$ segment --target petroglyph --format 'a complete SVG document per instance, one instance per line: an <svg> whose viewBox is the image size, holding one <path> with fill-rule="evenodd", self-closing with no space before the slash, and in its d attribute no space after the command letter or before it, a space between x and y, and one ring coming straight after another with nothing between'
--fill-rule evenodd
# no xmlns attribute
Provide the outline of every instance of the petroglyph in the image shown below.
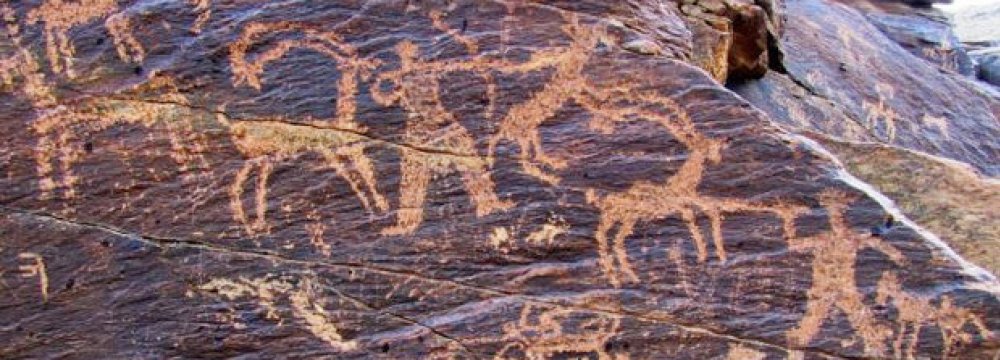
<svg viewBox="0 0 1000 360"><path fill-rule="evenodd" d="M314 210L305 217L311 222L305 226L310 238L310 243L324 256L330 257L332 247L324 241L323 237L327 226L323 223L321 218L318 213Z"/></svg>
<svg viewBox="0 0 1000 360"><path fill-rule="evenodd" d="M497 134L490 140L488 153L492 160L499 142L505 139L510 139L516 142L522 154L520 163L524 172L550 184L556 184L560 181L557 176L547 173L533 162L537 161L553 169L563 169L567 162L547 155L543 150L539 127L544 122L554 117L563 105L571 100L593 102L592 98L599 90L588 83L583 73L587 62L596 50L598 43L611 41L602 27L581 25L575 16L571 16L563 27L564 33L570 37L572 41L568 47L534 52L529 61L515 67L499 68L500 71L526 71L553 67L554 76L530 99L511 108L505 117L501 120Z"/></svg>
<svg viewBox="0 0 1000 360"><path fill-rule="evenodd" d="M939 133L947 139L951 139L949 128L949 123L947 118L934 116L925 113L921 120L923 125L936 128Z"/></svg>
<svg viewBox="0 0 1000 360"><path fill-rule="evenodd" d="M400 69L380 73L372 90L373 98L383 106L400 105L407 111L405 141L411 144L438 149L451 154L476 154L475 139L443 105L439 92L439 78L444 72L453 71L453 63L424 62L420 60L417 46L407 40L397 44L396 51L400 59ZM510 208L514 204L499 199L494 191L495 186L487 168L487 161L476 156L448 156L419 152L409 148L403 148L401 192L396 225L382 230L383 235L400 235L409 234L416 230L423 218L423 207L429 182L433 177L440 176L456 171L462 175L462 181L476 209L476 216L481 216ZM396 88L384 92L383 85L394 84ZM474 68L476 64L465 64L469 68Z"/></svg>
<svg viewBox="0 0 1000 360"><path fill-rule="evenodd" d="M300 48L308 49L324 55L337 62L337 68L341 75L337 84L336 105L336 114L331 125L336 128L361 132L366 131L355 119L356 105L358 90L358 82L368 78L372 69L379 65L378 60L358 58L356 49L332 32L320 31L301 24L286 22L252 23L245 27L240 37L229 46L234 85L246 84L260 91L262 85L260 77L268 63L279 60L292 50ZM282 34L301 35L301 38L282 39L269 42L273 44L269 49L254 56L247 52L251 47L268 39ZM331 126L321 121L314 121L319 126Z"/></svg>
<svg viewBox="0 0 1000 360"><path fill-rule="evenodd" d="M44 260L41 256L35 253L27 252L18 254L18 258L22 261L27 263L18 267L22 277L38 277L40 293L44 302L48 302L48 297L49 281Z"/></svg>
<svg viewBox="0 0 1000 360"><path fill-rule="evenodd" d="M22 42L21 29L17 22L14 10L6 5L0 5L0 15L3 19L5 32L13 48L9 57L0 58L0 89L14 86L19 79L22 83L21 92L37 108L45 108L55 104L55 99L38 62L30 51Z"/></svg>
<svg viewBox="0 0 1000 360"><path fill-rule="evenodd" d="M763 360L768 356L764 353L748 347L741 345L731 346L726 356L726 360Z"/></svg>
<svg viewBox="0 0 1000 360"><path fill-rule="evenodd" d="M510 359L523 358L535 360L550 359L560 356L575 355L585 358L594 358L602 360L624 360L629 358L628 354L613 352L608 343L619 333L621 326L621 318L613 316L593 313L588 313L566 308L524 304L518 320L502 325L503 333L499 339L481 339L480 342L496 342L505 344L492 359Z"/></svg>
<svg viewBox="0 0 1000 360"><path fill-rule="evenodd" d="M86 155L85 136L122 124L133 124L151 128L159 127L167 130L172 150L170 155L179 166L182 173L210 168L203 154L207 146L204 135L194 130L195 119L207 117L189 108L189 101L178 92L171 79L158 77L151 80L146 86L151 90L163 92L151 101L95 97L70 106L62 105L42 111L32 125L32 129L39 137L35 150L36 170L40 178L41 199L53 198L56 190L61 190L63 199L73 199L76 195L76 186L80 179L73 171L73 165Z"/></svg>
<svg viewBox="0 0 1000 360"><path fill-rule="evenodd" d="M525 239L529 244L538 245L552 245L555 240L555 238L569 231L570 225L561 217L550 218L547 223L542 225L542 228L529 234Z"/></svg>
<svg viewBox="0 0 1000 360"><path fill-rule="evenodd" d="M947 296L942 297L940 306L934 306L931 302L932 298L909 294L904 291L896 275L886 272L878 282L876 301L882 305L886 305L891 300L898 313L896 321L899 326L893 346L893 357L900 358L914 359L921 331L924 326L939 326L944 346L943 358L951 355L951 349L959 343L970 343L973 337L964 330L967 324L973 324L983 338L990 338L993 334L985 325L981 319L970 311L953 305L951 297ZM909 339L906 339L907 329L909 329Z"/></svg>
<svg viewBox="0 0 1000 360"><path fill-rule="evenodd" d="M490 236L490 244L496 250L506 254L520 243L530 246L551 246L557 237L568 232L570 228L570 224L561 217L555 216L549 219L538 229L526 235L522 241L519 241L510 234L517 231L517 227L495 227Z"/></svg>
<svg viewBox="0 0 1000 360"><path fill-rule="evenodd" d="M892 87L886 84L879 83L876 87L878 99L877 102L872 102L867 99L863 101L862 108L865 116L864 125L877 137L883 138L888 142L894 142L896 135L896 123L901 117L885 102L894 97L894 91ZM877 134L880 120L885 133L884 137Z"/></svg>
<svg viewBox="0 0 1000 360"><path fill-rule="evenodd" d="M855 332L863 339L866 354L872 356L883 356L885 342L891 335L891 330L875 321L872 312L863 302L863 295L859 292L855 279L855 265L858 252L865 248L871 248L879 251L888 256L896 265L904 265L906 261L902 253L879 238L866 234L860 235L853 231L843 215L853 198L844 193L834 190L827 190L820 195L820 202L827 211L831 231L809 238L790 238L790 249L794 251L810 251L813 255L813 279L812 286L808 292L808 301L805 314L797 326L786 333L789 342L794 346L806 346L819 332L823 323L835 308L843 311Z"/></svg>
<svg viewBox="0 0 1000 360"><path fill-rule="evenodd" d="M76 74L73 68L73 61L75 54L75 48L71 43L67 34L73 27L86 24L104 18L104 25L111 36L120 59L127 62L141 62L145 55L142 45L131 35L128 18L124 12L119 12L117 0L82 0L76 1L48 0L28 13L27 24L32 25L40 22L44 23L46 47L46 51L52 71L56 73L63 73L70 78L74 78Z"/></svg>
<svg viewBox="0 0 1000 360"><path fill-rule="evenodd" d="M843 45L843 49L853 49L847 53L850 58L846 61L852 65L859 66L866 63L868 58L868 54L877 53L873 45L866 39L853 29L837 26L837 37ZM818 29L823 27L813 25Z"/></svg>
<svg viewBox="0 0 1000 360"><path fill-rule="evenodd" d="M361 133L366 129L355 121L358 81L369 76L369 71L377 65L377 61L358 59L354 48L342 41L337 35L286 22L272 23L255 23L247 26L239 39L229 47L235 84L246 84L259 90L261 86L260 77L266 64L279 59L295 48L307 48L336 60L338 69L341 73L337 88L336 105L336 117L331 121L313 121L315 128L289 124L279 121L229 121L220 111L219 120L230 128L234 142L241 153L249 159L239 172L230 188L231 207L235 220L243 224L245 232L250 235L269 232L266 220L268 178L273 168L273 164L306 152L315 152L322 156L326 165L334 169L338 175L346 181L367 210L371 211L373 205L379 211L387 211L388 203L378 191L372 163L364 152L370 141ZM241 197L245 183L255 167L259 170L255 191L255 219L251 221L244 210ZM303 38L279 40L269 49L255 56L249 56L247 50L263 38L287 32L303 34Z"/></svg>
<svg viewBox="0 0 1000 360"><path fill-rule="evenodd" d="M436 10L432 10L428 14L432 22L433 27L447 34L465 47L468 53L473 54L478 53L478 45L476 41L462 34L464 29L456 29L452 28L445 23L442 12ZM467 25L467 19L465 20Z"/></svg>
<svg viewBox="0 0 1000 360"><path fill-rule="evenodd" d="M239 278L234 280L219 278L199 286L200 290L217 294L229 300L235 300L243 297L256 299L258 303L266 312L266 317L271 320L281 321L283 315L281 309L286 308L278 302L286 298L290 306L292 317L304 323L305 327L315 336L328 344L334 349L340 351L349 351L357 348L357 341L344 341L336 326L323 307L315 292L316 286L311 278L302 278L295 282L284 279L267 279L263 278L251 279Z"/></svg>
<svg viewBox="0 0 1000 360"><path fill-rule="evenodd" d="M187 0L189 4L193 7L195 11L199 14L192 26L191 31L196 34L201 32L205 25L210 19L212 14L210 4L211 6L211 0Z"/></svg>
<svg viewBox="0 0 1000 360"><path fill-rule="evenodd" d="M957 72L959 69L958 57L954 56L955 50L947 47L924 47L921 52L925 57L939 62L938 64L944 69L950 71Z"/></svg>
<svg viewBox="0 0 1000 360"><path fill-rule="evenodd" d="M695 127L687 112L671 99L653 93L628 94L624 98L635 100L636 105L596 104L586 105L599 121L630 121L636 118L652 121L663 126L676 138L688 148L687 158L675 174L664 182L639 181L623 192L609 194L602 197L593 189L587 191L587 201L601 209L601 220L595 234L600 256L599 262L605 274L614 287L618 287L624 282L639 282L638 278L629 262L625 242L632 233L637 222L655 220L678 214L687 225L697 249L699 262L706 262L708 254L707 246L697 222L695 210L700 210L709 218L716 254L723 263L727 260L722 233L723 213L748 212L770 212L782 218L785 237L793 237L795 233L794 220L796 215L805 209L798 206L782 204L773 205L757 204L739 199L709 197L698 194L697 187L701 182L706 165L719 163L725 142L702 135ZM617 232L612 240L607 238L617 224ZM606 124L597 128L607 128Z"/></svg>

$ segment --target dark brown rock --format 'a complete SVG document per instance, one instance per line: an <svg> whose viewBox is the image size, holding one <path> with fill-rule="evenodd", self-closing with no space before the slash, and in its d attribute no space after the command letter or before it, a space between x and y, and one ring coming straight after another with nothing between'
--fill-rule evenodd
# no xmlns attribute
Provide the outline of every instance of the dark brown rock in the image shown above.
<svg viewBox="0 0 1000 360"><path fill-rule="evenodd" d="M693 33L693 63L709 72L719 82L736 82L762 77L774 63L780 66L781 51L778 46L783 20L780 2L774 1L751 2L743 0L692 0L683 2L680 9Z"/></svg>
<svg viewBox="0 0 1000 360"><path fill-rule="evenodd" d="M95 0L73 3L50 1L1 5L8 36L0 40L4 87L0 110L0 285L7 296L0 299L0 357L143 358L301 357L372 358L810 358L914 356L989 358L1000 344L1000 286L994 278L964 260L843 169L814 141L784 132L765 115L693 65L693 36L671 3L658 1L529 3L481 1L446 3L404 2L255 3L217 1L117 3ZM900 221L873 236L889 215Z"/></svg>

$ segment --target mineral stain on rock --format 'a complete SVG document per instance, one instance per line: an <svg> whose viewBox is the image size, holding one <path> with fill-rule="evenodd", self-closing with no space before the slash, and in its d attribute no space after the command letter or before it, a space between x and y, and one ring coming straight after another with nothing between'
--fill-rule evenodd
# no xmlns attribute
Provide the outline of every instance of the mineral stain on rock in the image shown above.
<svg viewBox="0 0 1000 360"><path fill-rule="evenodd" d="M44 0L0 4L4 35L0 43L0 306L0 358L225 358L633 359L994 358L1000 347L1000 293L995 256L997 216L989 205L997 168L998 97L961 73L960 52L918 48L909 36L922 25L947 36L949 29L906 4L802 0L788 1L352 1L314 2Z"/></svg>

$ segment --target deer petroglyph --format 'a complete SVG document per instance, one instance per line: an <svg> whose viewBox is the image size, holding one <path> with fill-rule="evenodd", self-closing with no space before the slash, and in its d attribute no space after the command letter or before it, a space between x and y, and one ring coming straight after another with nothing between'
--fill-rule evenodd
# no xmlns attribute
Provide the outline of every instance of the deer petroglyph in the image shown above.
<svg viewBox="0 0 1000 360"><path fill-rule="evenodd" d="M804 209L793 205L770 205L758 204L740 199L720 198L700 195L697 191L707 164L714 164L721 161L721 152L725 145L723 140L709 138L699 132L685 110L671 99L654 94L629 94L628 98L635 99L638 105L619 107L613 104L591 104L585 105L594 113L596 121L628 121L638 117L663 126L688 149L687 158L675 174L664 182L640 181L623 192L599 196L596 190L587 190L587 200L601 210L601 219L595 234L602 268L612 285L619 286L624 282L635 282L639 280L628 259L625 241L632 233L637 222L659 219L678 213L686 224L696 245L699 262L707 261L707 244L697 223L695 209L704 212L711 222L712 234L716 254L722 262L727 260L722 232L723 212L772 212L782 219L785 236L791 237L795 235L794 217ZM617 224L617 231L613 239L607 238ZM608 128L606 124L597 124L598 128ZM659 107L658 111L646 107Z"/></svg>

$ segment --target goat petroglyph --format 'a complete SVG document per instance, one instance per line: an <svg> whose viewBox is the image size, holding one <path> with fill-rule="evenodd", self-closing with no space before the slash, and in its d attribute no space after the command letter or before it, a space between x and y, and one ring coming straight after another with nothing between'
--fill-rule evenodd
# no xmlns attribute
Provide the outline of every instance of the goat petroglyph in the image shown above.
<svg viewBox="0 0 1000 360"><path fill-rule="evenodd" d="M246 84L259 90L261 86L260 76L266 64L280 59L293 49L304 48L312 50L336 60L341 74L337 89L335 118L331 121L311 121L317 128L298 126L278 121L230 121L220 111L219 120L230 128L234 142L242 154L250 159L239 172L230 188L231 206L235 219L243 225L246 233L250 235L268 232L266 220L268 177L273 169L273 164L305 152L316 152L322 156L326 165L332 168L348 183L365 208L371 211L373 207L379 211L387 211L388 203L378 190L372 163L364 153L365 148L370 145L368 139L360 133L366 129L355 120L358 81L368 76L370 70L377 65L377 61L358 59L354 48L342 41L337 35L308 28L298 24L280 22L250 24L244 30L241 37L229 47L235 84ZM255 166L259 170L255 191L255 219L250 221L243 207L241 196L246 182ZM263 37L279 35L283 33L300 33L304 38L279 40L269 49L255 56L248 56L247 50Z"/></svg>
<svg viewBox="0 0 1000 360"><path fill-rule="evenodd" d="M541 51L534 53L528 62L500 71L527 71L551 67L555 70L551 80L530 99L511 108L505 117L501 120L497 134L490 140L488 152L492 158L500 141L506 139L515 140L522 154L520 162L524 172L551 184L556 184L560 181L557 176L547 173L533 162L537 161L554 169L563 169L567 162L547 155L543 149L538 127L545 121L553 118L562 105L571 100L591 102L592 93L597 92L596 88L588 84L583 72L587 63L600 41L608 42L606 34L600 26L588 26L581 24L576 17L569 17L567 24L563 26L564 33L570 37L572 41L569 46L551 51Z"/></svg>
<svg viewBox="0 0 1000 360"><path fill-rule="evenodd" d="M891 335L891 330L876 322L871 311L863 302L863 295L859 292L855 279L855 264L858 252L865 248L872 248L886 254L896 265L904 265L906 261L903 254L881 239L869 234L858 235L846 221L844 213L853 198L848 194L835 190L827 190L820 195L820 202L826 209L830 227L830 232L812 237L790 239L790 248L794 251L810 251L813 255L813 283L809 291L805 314L796 327L787 332L788 341L795 346L806 346L819 332L824 321L834 308L843 311L857 335L863 339L866 353L873 356L884 356L884 343Z"/></svg>
<svg viewBox="0 0 1000 360"><path fill-rule="evenodd" d="M687 158L675 174L664 182L640 181L623 192L599 196L597 190L587 190L587 200L601 210L601 219L595 235L599 250L601 266L612 285L619 286L624 282L637 282L639 279L629 262L625 243L637 222L659 219L675 214L679 214L686 224L696 245L699 262L706 262L708 254L707 244L697 223L695 210L700 210L709 217L716 254L723 263L727 260L722 232L723 212L770 212L782 218L785 237L795 236L794 218L804 209L799 206L782 204L774 205L757 204L739 199L709 197L698 194L697 187L701 183L706 165L719 163L725 144L723 140L709 138L699 132L685 110L671 99L654 94L628 94L638 105L618 107L605 104L593 105L590 109L599 121L629 121L639 118L654 122L664 127L689 149ZM610 232L617 224L617 231L613 239L609 239ZM597 128L607 128L606 124Z"/></svg>

